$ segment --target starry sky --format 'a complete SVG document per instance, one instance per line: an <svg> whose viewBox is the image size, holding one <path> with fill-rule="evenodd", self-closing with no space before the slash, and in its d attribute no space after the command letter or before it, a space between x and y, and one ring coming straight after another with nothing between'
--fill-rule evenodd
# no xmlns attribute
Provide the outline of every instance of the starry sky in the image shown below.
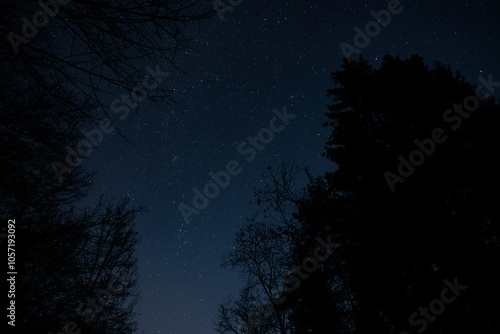
<svg viewBox="0 0 500 334"><path fill-rule="evenodd" d="M140 299L137 305L139 333L213 334L218 306L228 295L237 293L243 282L238 273L220 266L222 257L230 251L234 234L255 208L248 205L255 188L263 184L263 175L269 167L277 171L281 163L293 159L297 164L308 167L314 177L336 169L336 165L320 155L331 130L320 126L325 120L326 106L332 102L325 92L334 86L329 73L339 70L344 56L339 45L343 42L354 46L355 26L363 30L367 23L374 20L369 11L387 10L387 1L338 0L296 1L258 1L243 0L220 20L217 16L188 27L184 31L193 50L183 50L174 61L187 75L160 63L143 63L141 67L158 65L170 73L160 85L175 88L174 103L141 102L137 111L117 123L128 142L114 132L105 135L104 142L89 157L86 164L97 173L92 196L103 194L112 200L128 195L134 204L147 206L147 211L136 220L142 242L138 249ZM461 72L470 83L479 84L477 77L491 75L500 82L500 19L500 1L435 1L401 0L402 9L360 52L374 67L381 63L381 57L387 53L405 58L412 54L423 56L427 65L438 60ZM231 160L237 161L241 170L199 214L193 214L188 225L177 207L182 203L192 206L193 188L202 189L210 179L209 173L223 171ZM267 126L275 115L273 110L284 111L295 116L250 162L237 151L238 145Z"/></svg>

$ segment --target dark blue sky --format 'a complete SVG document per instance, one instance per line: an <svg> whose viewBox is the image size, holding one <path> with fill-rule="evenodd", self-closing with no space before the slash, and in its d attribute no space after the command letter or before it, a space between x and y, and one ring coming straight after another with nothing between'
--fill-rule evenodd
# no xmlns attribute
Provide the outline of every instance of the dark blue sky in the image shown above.
<svg viewBox="0 0 500 334"><path fill-rule="evenodd" d="M335 169L335 164L320 156L331 129L322 128L329 100L325 92L334 86L329 73L340 69L343 56L339 44L343 42L354 45L355 27L364 28L373 18L369 12L387 9L387 1L243 1L230 12L225 12L223 22L216 17L188 27L185 32L198 52L185 50L176 57L176 63L189 74L181 74L162 63L158 65L171 73L161 85L175 88L174 98L179 102L170 104L141 102L138 113L131 113L125 120L115 119L130 142L126 142L115 132L106 135L103 143L89 156L88 165L97 171L94 193L114 199L129 195L135 205L146 205L149 211L138 218L138 229L143 238L138 252L140 273L139 330L146 333L215 334L214 324L218 306L229 294L237 292L242 283L237 273L220 267L221 257L230 251L233 235L254 209L247 205L268 166L278 170L281 161L294 159L298 164L308 166L315 177ZM360 52L373 65L380 64L381 56L387 53L405 58L412 54L420 54L429 65L437 59L461 72L471 83L478 84L477 76L492 74L494 80L500 81L500 33L500 4L499 0L479 1L414 1L401 1L402 10ZM193 188L203 189L210 178L208 173L223 170L231 159L239 162L241 170L199 214L191 216L191 223L187 225L178 209L180 202L192 206ZM285 106L289 114L296 115L250 163L237 150L237 145L267 126L274 116L273 109L282 111ZM157 63L143 63L154 68Z"/></svg>

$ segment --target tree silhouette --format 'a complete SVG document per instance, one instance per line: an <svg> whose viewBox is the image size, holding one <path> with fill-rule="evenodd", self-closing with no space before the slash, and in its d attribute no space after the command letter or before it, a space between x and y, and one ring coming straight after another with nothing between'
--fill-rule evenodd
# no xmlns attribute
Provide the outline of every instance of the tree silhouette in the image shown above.
<svg viewBox="0 0 500 334"><path fill-rule="evenodd" d="M295 203L300 197L293 186L294 179L300 171L294 164L284 164L280 173L268 172L264 178L266 182L264 186L255 190L255 196L258 200L256 204L262 208L241 227L234 240L234 249L224 261L223 266L239 269L246 280L246 284L237 300L229 300L220 306L217 327L218 333L286 333L289 329L289 318L290 309L286 305L286 295L289 291L288 277L292 268L291 257L293 242L297 227L296 222L292 215Z"/></svg>
<svg viewBox="0 0 500 334"><path fill-rule="evenodd" d="M38 87L52 88L53 99L62 100L74 109L78 109L84 101L90 101L98 105L105 113L110 104L104 102L107 96L117 88L132 91L136 85L141 86L145 76L144 69L146 65L178 68L174 60L179 50L189 49L189 37L185 35L189 23L212 16L214 12L209 1L198 0L194 1L160 0L155 1L115 0L98 1L90 0L72 0L62 4L58 1L47 1L44 6L34 2L20 2L9 0L1 3L2 23L0 29L1 35L9 37L2 43L1 56L16 67L16 75L32 77ZM170 96L172 89L171 85L148 90L145 97L157 101L166 101ZM38 11L47 17L46 24L37 28L35 16ZM63 94L63 88L69 89L72 93L77 94L77 98Z"/></svg>
<svg viewBox="0 0 500 334"><path fill-rule="evenodd" d="M151 76L165 70L163 64L175 67L174 58L179 49L188 47L189 37L184 35L187 24L209 16L208 1L89 1L85 0L26 2L7 0L0 4L0 32L6 37L0 45L0 62L2 69L0 76L0 131L0 171L4 177L0 183L0 211L3 220L16 219L17 307L16 330L20 333L58 332L111 333L130 333L136 330L133 309L136 298L136 271L135 249L138 239L133 222L141 209L132 207L124 199L115 204L101 198L89 210L82 204L92 186L93 174L77 163L69 164L63 182L58 182L54 172L53 162L76 161L69 151L77 151L84 130L109 114L109 97L120 88L158 102L170 101L171 85L151 86Z"/></svg>
<svg viewBox="0 0 500 334"><path fill-rule="evenodd" d="M229 255L224 265L234 268L239 268L247 281L242 298L235 303L240 306L231 312L241 312L245 308L252 312L246 315L240 321L251 326L243 332L267 332L263 330L273 328L280 333L286 333L287 324L287 315L281 307L275 307L273 300L277 298L276 293L284 290L285 283L282 276L286 275L287 248L288 244L279 226L269 226L264 222L257 219L250 219L237 235L235 239L235 249ZM228 314L227 307L222 306L220 314L222 319L227 318L223 315ZM226 321L220 329L229 327ZM225 330L219 332L227 334Z"/></svg>
<svg viewBox="0 0 500 334"><path fill-rule="evenodd" d="M341 198L334 192L330 176L314 178L308 173L309 181L306 191L299 204L295 216L300 223L300 227L297 232L296 239L301 241L295 243L293 254L294 263L302 263L306 259L314 256L318 243L316 237L324 241L330 240L342 246L332 249L330 253L318 253L317 269L310 273L308 278L301 283L300 288L293 292L288 304L292 311L292 333L348 333L353 324L354 318L354 306L355 302L352 290L350 276L344 254L351 246L348 242L348 238L340 233L337 226L343 223L342 214L343 210Z"/></svg>
<svg viewBox="0 0 500 334"><path fill-rule="evenodd" d="M22 333L37 333L41 331L59 333L72 322L81 330L88 333L115 333L132 332L135 327L133 308L136 291L136 271L135 248L138 242L137 234L134 230L133 222L138 211L127 207L127 201L123 201L116 205L109 204L102 200L91 210L72 210L64 215L46 222L37 222L36 231L30 231L19 234L20 245L19 249L23 255L19 265L23 266L22 272L18 272L19 287L15 302L23 306L18 309L18 322L15 327Z"/></svg>
<svg viewBox="0 0 500 334"><path fill-rule="evenodd" d="M436 61L431 69L417 55L403 60L398 57L385 56L379 69L375 69L362 58L358 61L344 62L340 71L331 74L336 86L328 91L334 102L328 109L326 126L332 127L332 133L325 146L325 156L337 164L339 169L316 179L309 175L309 185L296 197L289 196L287 190L292 183L285 175L274 177L281 185L259 195L257 202L272 198L288 203L295 228L290 241L291 248L289 264L298 263L314 253L316 236L330 236L331 240L341 245L306 278L302 280L299 288L289 292L284 308L289 312L289 330L293 333L420 333L426 330L430 333L460 333L497 332L500 327L495 315L500 309L487 302L500 296L500 290L494 282L495 265L500 260L499 229L499 163L494 156L500 145L500 137L494 126L500 122L500 107L492 97L486 98L460 74ZM275 247L260 255L262 264L274 256L280 247ZM247 253L252 247L237 249Z"/></svg>
<svg viewBox="0 0 500 334"><path fill-rule="evenodd" d="M490 309L481 301L482 295L498 296L499 291L491 282L492 265L498 261L498 211L495 207L499 197L498 163L491 155L498 150L500 139L491 126L500 120L497 106L493 98L484 99L459 73L453 74L450 68L436 61L430 70L419 56L403 60L386 55L380 68L375 70L363 59L342 65L343 70L331 74L338 86L328 91L335 103L329 107L327 126L333 126L332 134L326 145L326 156L337 163L339 167L332 175L334 190L342 202L342 224L337 224L341 234L348 237L348 245L356 245L345 256L351 267L352 285L356 292L357 333L369 330L373 332L399 331L409 328L408 318L420 306L426 306L439 295L444 280L456 278L470 287L457 303L447 306L447 312L428 326L437 332L446 332L456 328L473 328L478 326L486 332L494 328ZM405 180L394 185L386 171L402 174ZM477 111L472 109L475 100ZM466 104L460 112L460 104Z"/></svg>

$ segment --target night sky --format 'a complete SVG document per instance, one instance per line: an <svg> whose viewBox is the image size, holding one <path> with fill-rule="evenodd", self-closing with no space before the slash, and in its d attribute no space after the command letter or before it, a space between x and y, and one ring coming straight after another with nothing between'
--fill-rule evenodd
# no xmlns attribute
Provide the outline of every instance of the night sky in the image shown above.
<svg viewBox="0 0 500 334"><path fill-rule="evenodd" d="M218 305L230 294L236 294L243 283L238 272L220 267L222 256L230 251L234 234L256 207L247 205L268 167L277 171L281 163L293 159L297 164L309 167L314 177L336 169L336 165L320 155L331 130L322 126L327 105L333 103L325 92L334 85L329 73L339 70L344 56L339 45L344 42L354 46L355 26L362 28L373 18L369 12L387 9L387 1L243 1L231 11L224 12L224 20L214 17L188 26L184 31L193 50L183 50L174 60L187 74L183 74L162 63L137 64L142 68L159 66L170 73L161 84L162 88L175 87L174 104L141 102L138 110L123 120L114 117L128 143L115 132L105 135L104 141L89 157L87 163L97 173L91 201L101 193L113 200L128 195L134 204L147 206L147 211L136 220L142 241L138 250L140 299L136 309L139 314L139 333L214 333ZM429 66L437 59L462 73L470 83L479 84L478 76L492 74L493 80L500 81L500 1L414 1L401 1L402 9L360 53L375 67L386 53L403 58L418 53ZM209 173L223 171L231 160L237 161L241 170L219 194L187 224L178 208L181 203L192 206L193 188L201 190L210 179ZM250 161L237 150L239 144L268 126L276 111L282 113L285 107L287 114L297 115ZM108 98L118 99L124 91Z"/></svg>

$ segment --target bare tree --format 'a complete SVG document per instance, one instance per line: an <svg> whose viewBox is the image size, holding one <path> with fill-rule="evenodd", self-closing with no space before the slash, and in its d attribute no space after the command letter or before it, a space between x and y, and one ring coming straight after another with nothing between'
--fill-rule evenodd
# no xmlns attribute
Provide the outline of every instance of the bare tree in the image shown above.
<svg viewBox="0 0 500 334"><path fill-rule="evenodd" d="M273 331L275 321L275 315L270 312L267 304L262 304L263 301L252 295L251 289L247 284L241 291L237 299L228 298L224 303L219 305L219 310L216 325L216 331L222 334L227 334L231 333L235 334L252 333L269 333Z"/></svg>
<svg viewBox="0 0 500 334"><path fill-rule="evenodd" d="M256 189L255 196L257 205L261 207L253 217L249 219L240 229L235 238L233 250L224 261L223 265L240 270L247 283L237 300L230 300L220 306L217 330L221 333L287 333L288 327L289 308L285 303L290 284L288 276L292 270L292 253L298 226L293 214L300 202L300 194L295 188L294 184L296 176L303 170L291 163L282 165L280 172L276 173L271 171L264 175L266 182L263 187Z"/></svg>
<svg viewBox="0 0 500 334"><path fill-rule="evenodd" d="M0 207L3 220L15 218L18 223L19 257L19 294L16 299L21 303L18 329L23 333L59 331L77 324L86 333L131 333L134 329L133 310L136 283L134 249L138 240L132 224L139 209L129 208L126 200L113 205L101 200L90 210L82 211L78 209L92 184L92 174L76 163L62 183L55 182L52 162L71 158L67 151L77 146L81 130L109 113L111 106L110 97L120 89L157 102L170 101L172 85L151 85L153 75L163 78L167 67L177 68L174 59L179 52L189 50L189 35L196 29L188 24L212 15L208 1L169 0L165 1L107 0L103 1L75 0L17 1L7 0L0 3L0 32L5 37L0 45L0 131L0 171L3 176L0 185ZM116 269L123 276L132 278L120 287L116 287Z"/></svg>
<svg viewBox="0 0 500 334"><path fill-rule="evenodd" d="M20 2L10 0L2 2L1 7L5 23L0 30L9 43L3 45L3 56L13 62L22 66L41 86L52 86L54 82L92 98L94 102L101 101L100 93L109 93L109 88L118 86L129 91L144 78L144 60L147 64L168 64L177 67L173 59L180 50L189 49L188 43L190 39L185 30L193 29L188 23L210 17L213 13L209 1L195 0L107 0L103 1L87 0L78 0L68 1L64 4L54 0L48 0L43 6L34 2ZM37 28L37 12L45 13L48 22L43 27ZM166 89L158 88L152 98L165 98L170 92ZM25 32L32 32L32 37L28 39Z"/></svg>
<svg viewBox="0 0 500 334"><path fill-rule="evenodd" d="M101 201L91 210L86 209L79 213L75 209L66 214L61 222L59 219L48 221L46 226L40 227L38 232L25 232L20 235L23 257L23 276L20 275L19 290L16 301L23 305L18 316L20 322L15 326L24 333L59 332L70 323L75 324L86 333L132 333L135 328L133 308L137 297L136 292L137 279L135 250L139 240L133 222L140 209L130 208L126 200L114 205Z"/></svg>

